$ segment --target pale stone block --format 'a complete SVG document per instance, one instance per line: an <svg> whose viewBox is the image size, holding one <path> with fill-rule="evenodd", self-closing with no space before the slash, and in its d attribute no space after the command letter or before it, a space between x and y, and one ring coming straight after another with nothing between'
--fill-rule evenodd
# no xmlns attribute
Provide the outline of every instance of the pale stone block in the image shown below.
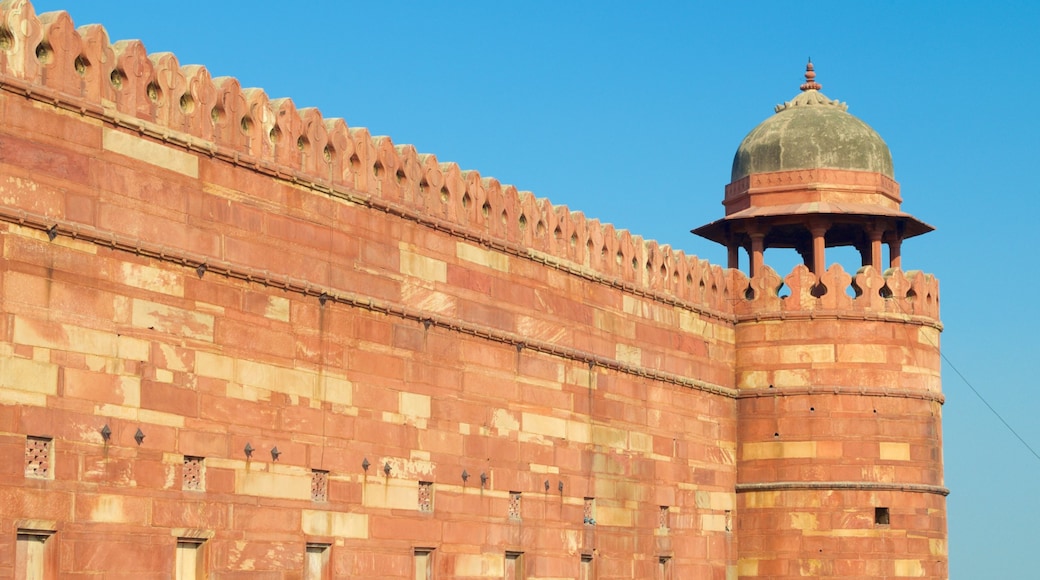
<svg viewBox="0 0 1040 580"><path fill-rule="evenodd" d="M137 420L139 415L139 409L119 405L103 404L94 406L94 414L97 416L114 417L129 420Z"/></svg>
<svg viewBox="0 0 1040 580"><path fill-rule="evenodd" d="M137 415L138 419L144 423L161 425L180 428L184 427L184 416L145 409L139 409ZM207 462L212 467L212 461L208 459Z"/></svg>
<svg viewBox="0 0 1040 580"><path fill-rule="evenodd" d="M369 508L375 508L413 510L418 509L418 484L414 481L393 479L375 478L370 477L363 487L362 506Z"/></svg>
<svg viewBox="0 0 1040 580"><path fill-rule="evenodd" d="M311 497L311 479L309 475L302 475L280 474L255 471L248 471L244 473L236 473L236 493L257 496L274 498L303 500L310 501Z"/></svg>
<svg viewBox="0 0 1040 580"><path fill-rule="evenodd" d="M734 327L727 325L722 325L715 323L709 327L712 329L710 334L705 334L706 337L710 336L714 338L719 342L726 344L733 344L735 341L735 331Z"/></svg>
<svg viewBox="0 0 1040 580"><path fill-rule="evenodd" d="M284 322L289 322L290 312L290 302L287 298L276 296L269 296L265 311L265 317Z"/></svg>
<svg viewBox="0 0 1040 580"><path fill-rule="evenodd" d="M184 293L183 279L181 274L143 265L124 262L120 264L120 271L118 275L118 281L129 286L155 292L179 297L183 297Z"/></svg>
<svg viewBox="0 0 1040 580"><path fill-rule="evenodd" d="M938 348L940 339L940 331L932 327L922 326L918 328L918 342L922 343L931 347Z"/></svg>
<svg viewBox="0 0 1040 580"><path fill-rule="evenodd" d="M507 255L496 251L480 248L464 242L457 242L456 247L456 255L459 259L503 272L509 272L509 259Z"/></svg>
<svg viewBox="0 0 1040 580"><path fill-rule="evenodd" d="M711 336L708 322L698 314L687 310L679 310L679 325L680 329L688 333L698 336L702 336L708 338Z"/></svg>
<svg viewBox="0 0 1040 580"><path fill-rule="evenodd" d="M812 380L810 371L806 369L795 369L793 370L778 370L774 372L774 379L776 385L784 387L804 387L812 385Z"/></svg>
<svg viewBox="0 0 1040 580"><path fill-rule="evenodd" d="M761 442L745 443L741 445L743 460L777 459L782 458L812 458L816 456L816 443L808 441L800 442Z"/></svg>
<svg viewBox="0 0 1040 580"><path fill-rule="evenodd" d="M155 371L155 378L157 382L168 383L172 383L174 379L174 375L172 371L157 368Z"/></svg>
<svg viewBox="0 0 1040 580"><path fill-rule="evenodd" d="M701 520L701 526L703 531L711 531L722 532L726 531L727 516L724 514L703 514L700 516Z"/></svg>
<svg viewBox="0 0 1040 580"><path fill-rule="evenodd" d="M816 514L803 512L788 513L789 519L789 525L792 529L805 530L814 530L818 529L818 523Z"/></svg>
<svg viewBox="0 0 1040 580"><path fill-rule="evenodd" d="M710 509L710 499L709 492L705 491L695 491L695 504L698 509Z"/></svg>
<svg viewBox="0 0 1040 580"><path fill-rule="evenodd" d="M931 538L933 539L929 539L929 545L930 553L934 556L947 556L946 540Z"/></svg>
<svg viewBox="0 0 1040 580"><path fill-rule="evenodd" d="M551 474L559 474L559 468L556 466L539 464L537 463L530 463L529 466L530 471L534 473Z"/></svg>
<svg viewBox="0 0 1040 580"><path fill-rule="evenodd" d="M47 405L47 395L40 393L10 390L0 388L0 403L9 404L19 404L31 406L43 407Z"/></svg>
<svg viewBox="0 0 1040 580"><path fill-rule="evenodd" d="M625 313L643 317L643 302L637 297L626 294L622 296L622 309Z"/></svg>
<svg viewBox="0 0 1040 580"><path fill-rule="evenodd" d="M406 244L402 243L400 247L400 269L402 274L433 282L446 282L446 278L447 266L445 262L424 256L414 252L408 249Z"/></svg>
<svg viewBox="0 0 1040 580"><path fill-rule="evenodd" d="M428 395L424 395L406 392L401 392L399 395L399 412L403 415L414 417L430 418L431 414L431 399Z"/></svg>
<svg viewBox="0 0 1040 580"><path fill-rule="evenodd" d="M902 559L896 559L894 562L894 575L897 577L921 577L925 576L925 571L920 560Z"/></svg>
<svg viewBox="0 0 1040 580"><path fill-rule="evenodd" d="M808 363L812 364L819 363L831 363L835 362L835 346L831 344L808 344L804 345L798 345L777 347L780 357L780 362L786 364L791 364Z"/></svg>
<svg viewBox="0 0 1040 580"><path fill-rule="evenodd" d="M587 443L591 442L591 426L588 422L572 420L567 420L567 440L574 443Z"/></svg>
<svg viewBox="0 0 1040 580"><path fill-rule="evenodd" d="M184 360L181 359L181 355L174 346L163 343L159 343L158 347L165 361L164 368L169 370L187 372L191 370Z"/></svg>
<svg viewBox="0 0 1040 580"><path fill-rule="evenodd" d="M546 436L562 438L566 437L567 433L567 422L563 419L530 413L522 413L521 419L523 428L525 432Z"/></svg>
<svg viewBox="0 0 1040 580"><path fill-rule="evenodd" d="M132 326L170 333L178 336L213 342L214 320L213 315L196 312L139 299L133 299Z"/></svg>
<svg viewBox="0 0 1040 580"><path fill-rule="evenodd" d="M709 508L715 510L722 511L735 509L735 493L725 492L709 492Z"/></svg>
<svg viewBox="0 0 1040 580"><path fill-rule="evenodd" d="M239 383L264 390L286 394L311 398L315 396L315 391L317 375L312 372L282 367L240 359L235 363L235 378Z"/></svg>
<svg viewBox="0 0 1040 580"><path fill-rule="evenodd" d="M743 496L746 508L774 508L779 497L779 492L773 491L765 492L751 492L742 494Z"/></svg>
<svg viewBox="0 0 1040 580"><path fill-rule="evenodd" d="M198 178L198 159L195 155L144 138L140 136L105 127L103 131L103 148L108 151L136 159L156 166L194 178Z"/></svg>
<svg viewBox="0 0 1040 580"><path fill-rule="evenodd" d="M631 431L629 434L629 448L634 451L645 453L653 452L653 436L649 434L636 431Z"/></svg>
<svg viewBox="0 0 1040 580"><path fill-rule="evenodd" d="M121 376L118 378L119 390L123 397L123 405L131 407L140 407L141 381L140 377L134 376Z"/></svg>
<svg viewBox="0 0 1040 580"><path fill-rule="evenodd" d="M884 363L887 359L886 347L882 345L856 344L847 344L843 345L839 344L837 347L837 360L842 362L863 363Z"/></svg>
<svg viewBox="0 0 1040 580"><path fill-rule="evenodd" d="M58 371L58 366L50 363L18 358L0 358L0 387L15 390L42 395L56 395L57 391Z"/></svg>
<svg viewBox="0 0 1040 580"><path fill-rule="evenodd" d="M754 389L767 388L769 384L768 379L768 373L765 371L743 371L738 373L738 387L744 389Z"/></svg>
<svg viewBox="0 0 1040 580"><path fill-rule="evenodd" d="M602 330L615 337L631 339L635 339L636 327L634 322L617 315L613 312L596 309L593 312L593 324L595 328Z"/></svg>
<svg viewBox="0 0 1040 580"><path fill-rule="evenodd" d="M117 352L116 341L118 337L112 333L93 330L66 324L61 325L58 331L36 324L30 320L15 315L13 337L14 343L60 350L111 357Z"/></svg>
<svg viewBox="0 0 1040 580"><path fill-rule="evenodd" d="M229 381L234 380L235 372L235 362L233 358L204 351L197 351L195 354L195 373L201 376L216 378Z"/></svg>
<svg viewBox="0 0 1040 580"><path fill-rule="evenodd" d="M491 427L497 429L502 434L520 430L520 423L515 416L505 409L495 409L492 416L491 423Z"/></svg>
<svg viewBox="0 0 1040 580"><path fill-rule="evenodd" d="M628 508L608 507L597 506L595 512L595 518L598 525L622 527L633 527L634 511Z"/></svg>
<svg viewBox="0 0 1040 580"><path fill-rule="evenodd" d="M880 460L910 461L910 444L901 442L879 442L880 454Z"/></svg>
<svg viewBox="0 0 1040 580"><path fill-rule="evenodd" d="M95 497L96 503L87 516L88 521L96 523L135 523L148 520L148 513L138 513L142 511L149 511L150 501L145 498L129 498L119 495L104 494Z"/></svg>
<svg viewBox="0 0 1040 580"><path fill-rule="evenodd" d="M348 406L352 404L353 385L350 381L342 377L331 375L327 373L321 378L324 382L324 400L335 404Z"/></svg>
<svg viewBox="0 0 1040 580"><path fill-rule="evenodd" d="M584 387L589 387L591 382L592 389L596 387L595 373L585 368L575 367L571 367L566 370L566 383Z"/></svg>
<svg viewBox="0 0 1040 580"><path fill-rule="evenodd" d="M619 449L623 449L627 447L628 432L624 430L600 425L592 425L592 443Z"/></svg>
<svg viewBox="0 0 1040 580"><path fill-rule="evenodd" d="M750 558L743 558L738 560L737 567L737 573L738 577L753 576L758 576L758 560Z"/></svg>
<svg viewBox="0 0 1040 580"><path fill-rule="evenodd" d="M622 344L616 344L616 359L620 362L632 365L638 365L642 363L641 349L635 346Z"/></svg>
<svg viewBox="0 0 1040 580"><path fill-rule="evenodd" d="M504 554L467 554L463 553L455 555L455 576L461 578L502 578L505 570Z"/></svg>
<svg viewBox="0 0 1040 580"><path fill-rule="evenodd" d="M368 539L368 518L366 514L334 512L319 510L302 510L301 517L301 529L307 535L343 538Z"/></svg>

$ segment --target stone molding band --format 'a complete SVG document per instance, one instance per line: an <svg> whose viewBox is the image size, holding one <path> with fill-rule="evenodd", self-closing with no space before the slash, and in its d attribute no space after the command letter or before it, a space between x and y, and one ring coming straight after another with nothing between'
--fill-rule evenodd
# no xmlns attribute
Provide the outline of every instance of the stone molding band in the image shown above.
<svg viewBox="0 0 1040 580"><path fill-rule="evenodd" d="M942 332L943 328L942 323L933 318L918 315L870 312L851 312L843 310L820 310L772 312L736 315L735 320L737 325L767 321L816 320L854 320L900 322L913 325L932 327Z"/></svg>
<svg viewBox="0 0 1040 580"><path fill-rule="evenodd" d="M525 349L573 361L587 364L590 368L601 367L630 375L735 399L738 395L737 389L727 387L626 363L587 352L480 325L419 310L349 292L316 286L308 281L221 261L216 261L162 245L149 243L111 232L103 232L91 226L70 223L33 213L0 206L0 220L44 232L52 239L60 235L120 251L131 253L192 269L201 276L210 273L279 289L320 300L322 304L333 302L421 323L428 328L434 326L466 335L513 346L520 352Z"/></svg>
<svg viewBox="0 0 1040 580"><path fill-rule="evenodd" d="M809 386L807 387L779 387L756 389L740 389L737 399L743 399L790 396L835 395L917 399L936 402L940 404L945 404L945 396L941 393L917 390L904 390L865 386Z"/></svg>
<svg viewBox="0 0 1040 580"><path fill-rule="evenodd" d="M923 484L843 481L823 482L802 482L788 481L786 482L742 483L735 484L736 493L747 493L777 491L817 490L824 491L844 490L863 491L891 491L934 494L948 497L950 490L942 486Z"/></svg>

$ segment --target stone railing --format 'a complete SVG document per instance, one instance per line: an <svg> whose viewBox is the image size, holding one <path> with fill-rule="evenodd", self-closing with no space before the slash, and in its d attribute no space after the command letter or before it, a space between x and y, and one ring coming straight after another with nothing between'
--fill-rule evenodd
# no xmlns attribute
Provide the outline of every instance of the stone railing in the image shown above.
<svg viewBox="0 0 1040 580"><path fill-rule="evenodd" d="M737 289L738 299L733 302L733 310L739 319L774 315L780 317L804 315L815 316L827 313L843 316L854 315L895 317L938 325L939 313L939 284L935 276L917 271L888 270L882 273L869 266L861 268L854 274L847 274L840 264L833 264L818 278L805 265L798 265L783 279L767 266L761 274L750 279L735 270L730 270L731 277L730 288Z"/></svg>

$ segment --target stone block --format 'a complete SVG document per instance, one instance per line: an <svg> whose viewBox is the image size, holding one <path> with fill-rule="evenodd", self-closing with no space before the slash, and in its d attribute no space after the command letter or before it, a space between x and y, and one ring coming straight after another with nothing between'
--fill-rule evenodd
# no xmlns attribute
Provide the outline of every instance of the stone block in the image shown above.
<svg viewBox="0 0 1040 580"><path fill-rule="evenodd" d="M456 257L461 260L503 272L509 272L509 257L502 253L496 251L484 249L465 242L456 242Z"/></svg>
<svg viewBox="0 0 1040 580"><path fill-rule="evenodd" d="M235 492L241 494L272 498L311 501L311 478L309 473L291 474L256 471L249 471L237 474L235 484Z"/></svg>
<svg viewBox="0 0 1040 580"><path fill-rule="evenodd" d="M58 383L58 365L32 360L2 356L0 360L0 388L17 390L26 393L32 393L42 395L56 395Z"/></svg>
<svg viewBox="0 0 1040 580"><path fill-rule="evenodd" d="M353 539L368 539L368 516L364 514L337 512L318 510L301 510L301 529L305 534L313 536L331 537Z"/></svg>
<svg viewBox="0 0 1040 580"><path fill-rule="evenodd" d="M521 413L522 430L525 432L544 436L562 438L566 437L567 433L567 421L564 419L531 413Z"/></svg>
<svg viewBox="0 0 1040 580"><path fill-rule="evenodd" d="M150 140L142 136L120 131L116 129L104 128L102 133L103 149L116 153L174 172L193 178L198 178L199 174L198 158L194 155Z"/></svg>
<svg viewBox="0 0 1040 580"><path fill-rule="evenodd" d="M133 327L171 334L175 336L205 341L212 342L214 334L214 319L212 315L139 299L132 299L132 323Z"/></svg>
<svg viewBox="0 0 1040 580"><path fill-rule="evenodd" d="M399 249L400 253L400 272L405 275L420 279L429 282L447 282L447 266L445 262L421 255L402 243Z"/></svg>
<svg viewBox="0 0 1040 580"><path fill-rule="evenodd" d="M910 453L910 444L902 442L879 442L880 460L907 461L911 460Z"/></svg>

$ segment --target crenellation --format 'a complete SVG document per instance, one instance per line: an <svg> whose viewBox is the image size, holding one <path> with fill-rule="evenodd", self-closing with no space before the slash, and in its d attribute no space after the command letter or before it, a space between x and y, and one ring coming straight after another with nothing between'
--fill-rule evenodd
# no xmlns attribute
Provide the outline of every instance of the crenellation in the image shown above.
<svg viewBox="0 0 1040 580"><path fill-rule="evenodd" d="M230 148L227 156L290 180L302 179L332 187L345 187L462 225L477 225L495 239L550 253L598 272L653 289L681 294L686 285L681 275L669 284L663 280L675 267L671 250L641 239L631 248L611 226L591 223L580 212L564 220L565 207L551 213L548 201L536 201L477 173L459 170L456 164L438 163L433 155L420 155L410 146L395 146L388 137L373 137L363 128L349 128L340 119L324 119L316 109L297 109L290 99L271 99L260 89L241 89L236 78L211 78L205 67L179 64L172 53L148 54L140 41L109 42L104 27L93 25L74 30L67 13L57 12L36 19L28 2L10 2L4 14L27 33L14 40L10 53L24 57L26 66L4 66L23 80L53 88L69 98L102 104L110 100L117 112L156 126L158 135L171 131L185 133L178 139L212 155L218 146ZM45 63L25 48L45 41L48 45ZM545 233L554 231L553 217L564 224L556 243ZM115 123L128 124L128 118Z"/></svg>

